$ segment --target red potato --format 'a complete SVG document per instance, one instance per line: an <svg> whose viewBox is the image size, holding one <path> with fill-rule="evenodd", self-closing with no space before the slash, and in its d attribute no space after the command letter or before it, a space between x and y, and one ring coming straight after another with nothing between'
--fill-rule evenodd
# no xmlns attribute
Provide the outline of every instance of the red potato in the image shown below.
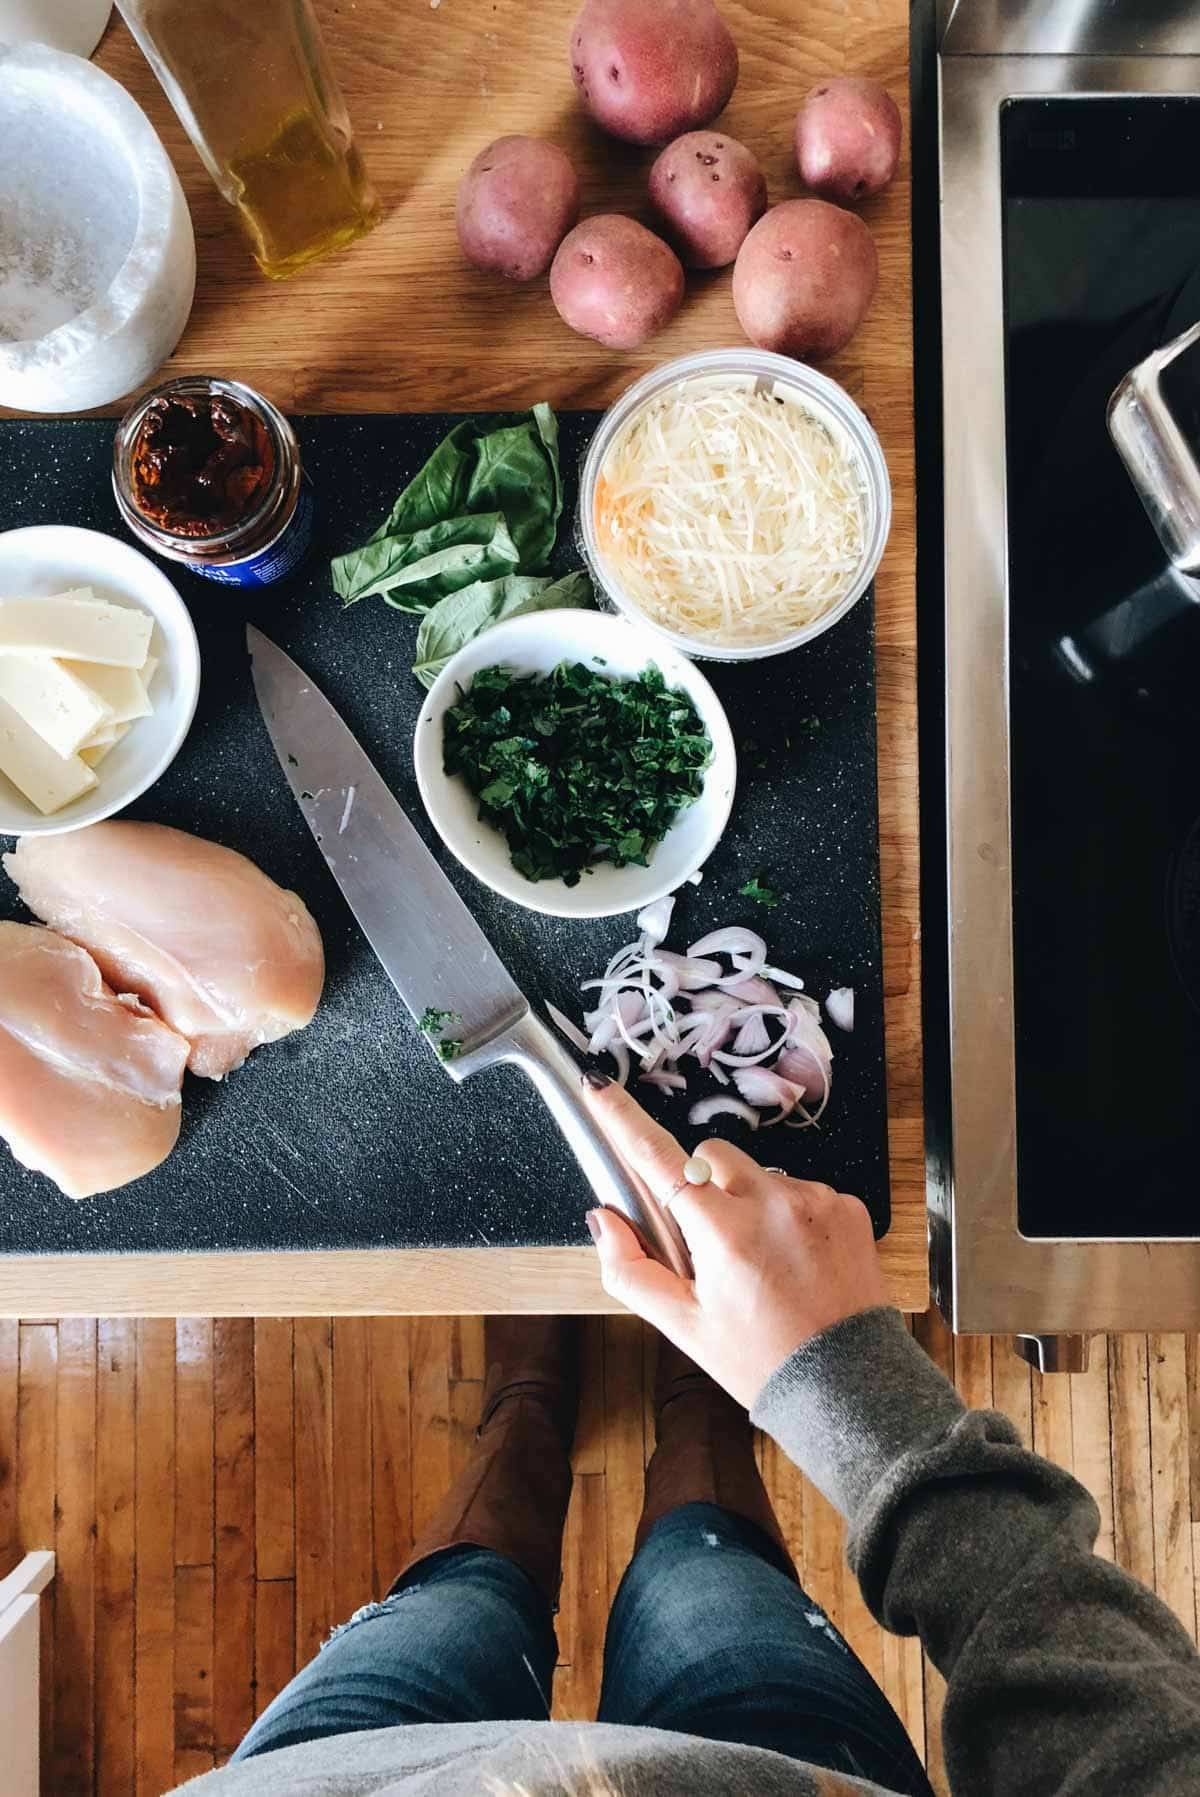
<svg viewBox="0 0 1200 1797"><path fill-rule="evenodd" d="M634 349L667 324L679 309L684 293L684 270L670 247L634 219L614 214L601 215L584 220L562 241L550 271L550 293L561 318L575 331L616 349Z"/></svg>
<svg viewBox="0 0 1200 1797"><path fill-rule="evenodd" d="M721 132L700 131L684 134L661 152L649 174L649 198L686 267L717 268L731 263L752 225L767 209L766 181L757 159L746 147Z"/></svg>
<svg viewBox="0 0 1200 1797"><path fill-rule="evenodd" d="M795 122L795 150L798 169L805 186L820 197L845 203L881 192L893 179L899 159L902 128L900 111L888 91L875 81L851 77L830 79L812 90L800 107Z"/></svg>
<svg viewBox="0 0 1200 1797"><path fill-rule="evenodd" d="M803 359L817 359L834 354L849 341L865 316L878 283L878 259L872 236L860 217L819 199L790 200L772 209L751 229L736 258L732 286L733 306L748 337L757 346Z"/></svg>
<svg viewBox="0 0 1200 1797"><path fill-rule="evenodd" d="M738 53L731 35L710 0L586 0L571 32L570 58L573 77L586 107L600 127L620 138L639 144L663 143L714 118L727 103L738 78Z"/></svg>
<svg viewBox="0 0 1200 1797"><path fill-rule="evenodd" d="M459 185L456 201L456 228L463 253L472 265L515 281L528 281L546 272L562 239L578 219L580 202L579 182L569 158L558 146L536 138L511 134L494 141L475 157Z"/></svg>

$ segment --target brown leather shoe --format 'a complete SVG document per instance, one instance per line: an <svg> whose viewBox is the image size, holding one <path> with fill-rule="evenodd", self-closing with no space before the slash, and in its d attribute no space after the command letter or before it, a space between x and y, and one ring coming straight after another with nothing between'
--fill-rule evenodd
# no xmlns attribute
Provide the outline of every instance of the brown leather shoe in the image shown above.
<svg viewBox="0 0 1200 1797"><path fill-rule="evenodd" d="M640 1548L653 1525L668 1512L689 1502L709 1502L750 1520L774 1543L796 1575L754 1456L752 1431L747 1412L672 1344L660 1336L655 1393L657 1442L646 1476L645 1501L635 1543Z"/></svg>
<svg viewBox="0 0 1200 1797"><path fill-rule="evenodd" d="M516 1562L540 1588L553 1608L556 1603L561 1573L561 1541L572 1480L570 1457L578 1399L579 1328L577 1319L534 1317L485 1318L486 1380L474 1455L418 1539L396 1583L425 1559L459 1545L488 1548Z"/></svg>

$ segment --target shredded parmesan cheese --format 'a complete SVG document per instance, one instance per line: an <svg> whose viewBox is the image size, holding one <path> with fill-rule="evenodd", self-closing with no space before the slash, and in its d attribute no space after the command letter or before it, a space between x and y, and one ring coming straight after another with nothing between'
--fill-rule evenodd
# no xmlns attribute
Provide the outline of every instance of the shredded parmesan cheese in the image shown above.
<svg viewBox="0 0 1200 1797"><path fill-rule="evenodd" d="M862 563L865 534L865 483L859 457L839 429L786 392L700 379L683 382L648 402L623 428L605 456L595 493L594 520L601 555L627 597L653 621L691 639L729 648L774 643L819 620L845 596Z"/></svg>

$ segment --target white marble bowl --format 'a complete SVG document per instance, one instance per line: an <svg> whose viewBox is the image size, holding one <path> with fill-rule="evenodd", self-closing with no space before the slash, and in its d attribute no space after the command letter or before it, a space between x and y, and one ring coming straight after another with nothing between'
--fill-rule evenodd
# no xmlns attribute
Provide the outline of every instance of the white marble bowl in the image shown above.
<svg viewBox="0 0 1200 1797"><path fill-rule="evenodd" d="M102 36L112 9L112 0L0 0L0 40L9 43L37 42L84 57L90 56Z"/></svg>
<svg viewBox="0 0 1200 1797"><path fill-rule="evenodd" d="M195 289L195 249L190 217L176 174L148 118L119 84L84 60L40 44L0 45L0 397L0 403L22 410L55 414L109 404L146 382L173 350L187 322Z"/></svg>

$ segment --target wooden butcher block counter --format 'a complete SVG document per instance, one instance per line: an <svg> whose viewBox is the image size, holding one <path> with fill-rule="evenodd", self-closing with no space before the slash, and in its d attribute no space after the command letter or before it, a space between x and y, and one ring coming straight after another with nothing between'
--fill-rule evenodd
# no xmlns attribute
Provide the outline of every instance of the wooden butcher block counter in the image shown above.
<svg viewBox="0 0 1200 1797"><path fill-rule="evenodd" d="M600 136L578 108L565 54L574 0L314 0L362 150L386 211L383 224L361 243L283 284L264 280L143 59L118 18L110 26L96 60L131 91L158 128L184 184L197 235L198 279L192 320L164 376L199 371L237 375L293 413L478 411L525 407L543 398L565 411L604 407L641 373L672 356L744 342L732 309L728 273L693 278L683 310L669 328L637 352L615 352L570 333L554 313L544 281L514 288L469 270L458 251L452 222L457 179L488 140L509 131L546 135L567 149L582 174L585 211L641 209L649 154ZM867 410L884 446L895 494L892 533L876 586L879 787L892 1223L880 1247L892 1295L905 1310L924 1310L928 1301L920 1069L913 485L908 131L900 171L890 190L863 208L880 252L880 290L865 325L827 369ZM280 1252L0 1256L0 1312L180 1314L595 1310L608 1308L590 1247L471 1247ZM847 0L838 6L781 0L722 0L721 9L740 48L741 79L721 125L763 160L772 202L798 194L791 126L798 100L822 77L849 72L883 80L907 114L908 12L901 0Z"/></svg>

